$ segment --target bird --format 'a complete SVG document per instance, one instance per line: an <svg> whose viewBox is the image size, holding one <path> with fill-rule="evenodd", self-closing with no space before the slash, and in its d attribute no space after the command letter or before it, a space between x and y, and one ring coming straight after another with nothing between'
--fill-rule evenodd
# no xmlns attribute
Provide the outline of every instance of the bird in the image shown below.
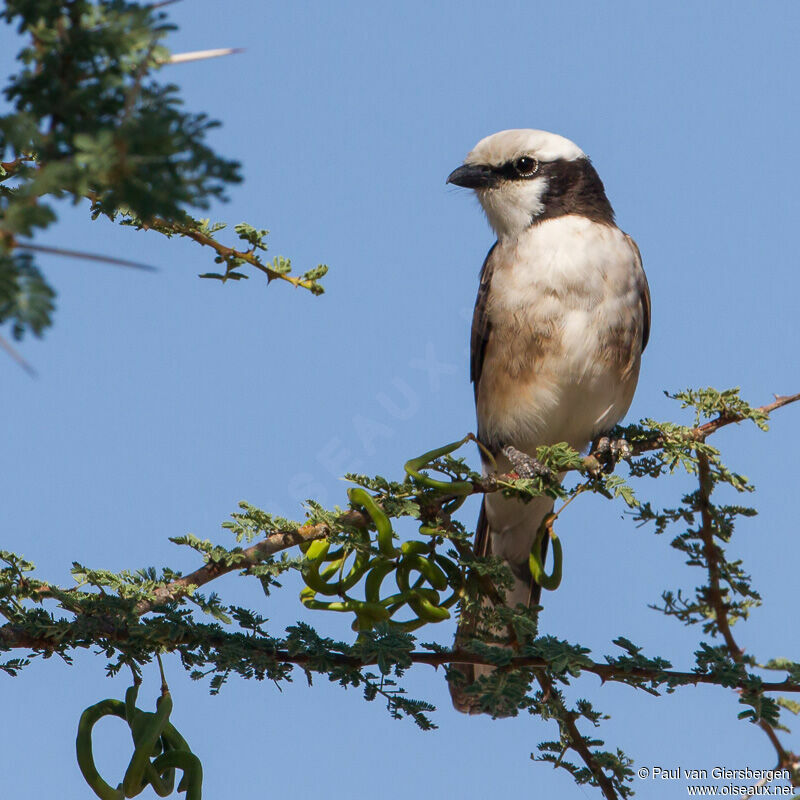
<svg viewBox="0 0 800 800"><path fill-rule="evenodd" d="M626 414L636 389L642 355L649 338L651 310L650 294L639 250L633 239L618 227L604 185L590 159L574 142L558 134L532 129L503 130L481 140L447 179L448 184L473 190L497 238L482 265L471 331L470 375L474 390L479 442L494 456L495 465L484 455L484 471L509 472L523 456L535 462L536 447L564 442L579 451L611 430ZM553 500L542 496L527 503L495 493L484 494L473 546L478 556L498 556L512 572L513 585L504 598L509 607L539 605L541 587L531 578L529 553L540 525L553 508ZM489 666L457 665L467 682L449 681L454 707L468 714L484 711L465 687L492 670ZM462 615L455 643L475 634L476 623Z"/></svg>

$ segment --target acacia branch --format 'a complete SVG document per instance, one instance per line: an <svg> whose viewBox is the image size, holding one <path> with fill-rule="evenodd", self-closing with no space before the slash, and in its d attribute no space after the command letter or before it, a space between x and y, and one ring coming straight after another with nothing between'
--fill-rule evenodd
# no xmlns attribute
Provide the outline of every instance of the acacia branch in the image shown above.
<svg viewBox="0 0 800 800"><path fill-rule="evenodd" d="M743 651L736 642L732 634L728 618L728 607L723 596L720 583L719 549L714 541L714 529L710 506L710 495L713 487L708 456L698 451L699 506L701 514L701 527L699 532L703 542L703 550L709 578L709 587L703 598L709 602L714 611L716 624L729 652L734 662L741 665L743 661Z"/></svg>
<svg viewBox="0 0 800 800"><path fill-rule="evenodd" d="M229 572L258 565L273 555L285 549L329 535L332 530L325 524L300 526L297 530L282 531L272 534L265 539L241 551L232 563L210 562L191 573L157 589L152 600L140 601L133 611L138 615L146 614L159 604L175 601L193 592L197 588ZM354 511L341 514L337 522L357 527L366 527L368 518L359 512Z"/></svg>
<svg viewBox="0 0 800 800"><path fill-rule="evenodd" d="M267 655L276 662L305 666L313 664L319 657L313 654L276 649L270 640L254 636L174 629L159 630L157 638L159 645L169 650L203 644L219 650L233 642L255 654ZM603 682L616 682L637 687L637 681L659 685L667 683L674 685L721 685L721 679L712 674L584 661L576 666L580 671L595 675ZM85 630L65 620L50 626L47 633L37 634L12 622L0 627L0 643L4 649L26 649L41 652L52 652L56 644L88 648L96 643ZM539 656L513 655L503 666L498 666L487 657L461 648L451 650L415 651L408 654L410 662L435 668L451 664L469 664L493 666L500 672L522 669L545 670L552 668L551 662ZM96 638L119 643L134 641L140 630L111 617L93 616L92 621ZM358 668L378 665L378 659L364 659L351 655L333 652L326 655L326 659L336 666ZM766 692L800 693L800 683L787 679L782 681L764 682L760 688ZM743 689L747 681L742 677L734 686ZM74 614L80 614L80 606L76 604L72 608Z"/></svg>
<svg viewBox="0 0 800 800"><path fill-rule="evenodd" d="M144 230L152 229L169 234L175 234L191 239L203 246L210 246L225 263L229 268L235 260L241 260L259 270L267 276L268 282L277 279L286 281L294 286L314 290L314 282L280 272L273 269L263 264L253 250L242 251L224 245L209 235L189 225L153 216L149 221L140 223Z"/></svg>
<svg viewBox="0 0 800 800"><path fill-rule="evenodd" d="M536 670L535 675L543 694L543 701L548 703L556 712L556 718L561 724L562 732L567 734L569 741L568 747L578 754L595 778L600 789L607 800L618 800L618 796L610 780L596 760L589 747L585 738L578 729L575 721L576 714L568 710L560 698L553 685L552 680L547 672Z"/></svg>
<svg viewBox="0 0 800 800"><path fill-rule="evenodd" d="M722 427L734 423L742 422L746 417L734 414L721 414L720 416L694 429L695 438L699 441L703 440L709 435L715 432ZM775 395L775 402L760 407L756 410L763 413L767 416L772 412L777 409L800 400L800 393L792 395L787 395L783 396Z"/></svg>
<svg viewBox="0 0 800 800"><path fill-rule="evenodd" d="M726 426L746 420L748 416L732 413L722 413L715 418L689 430L687 436L687 440L703 442L710 435ZM800 393L786 396L775 396L775 401L757 408L756 411L761 412L768 417L770 413L782 407L800 400ZM661 449L666 441L664 436L658 435L646 441L635 443L632 447L634 456L646 452Z"/></svg>
<svg viewBox="0 0 800 800"><path fill-rule="evenodd" d="M229 572L254 566L281 551L302 543L325 537L332 532L328 525L304 525L295 530L275 532L260 542L242 551L240 560L233 564L210 563L199 568L189 575L180 578L156 590L157 601L140 603L136 608L136 614L145 614L159 603L172 601L191 593L192 589L203 585ZM689 433L693 440L701 441L724 426L744 420L741 416L722 415L694 429ZM335 524L366 530L373 524L369 515L356 510L350 510L337 517ZM512 475L488 476L480 481L473 481L473 494L484 494L500 491L503 480L512 480ZM766 414L790 403L800 400L800 393L790 396L776 397L776 401L758 409ZM663 437L638 444L634 450L634 454L659 449L664 445ZM437 497L435 501L440 508L454 498L444 494ZM434 502L426 495L426 503Z"/></svg>
<svg viewBox="0 0 800 800"><path fill-rule="evenodd" d="M709 580L708 589L705 593L704 599L708 601L714 612L716 625L731 657L737 665L744 666L744 651L738 644L733 636L728 619L728 606L721 590L720 579L719 549L714 541L714 525L711 513L710 496L713 487L708 456L698 451L699 505L701 516L700 536L703 542L703 549ZM761 718L758 724L768 737L777 754L779 765L793 771L797 756L787 751L783 746L773 726ZM776 402L759 410L774 409L798 399L800 395L790 397L776 398ZM706 423L706 436L729 422L712 419L711 423Z"/></svg>

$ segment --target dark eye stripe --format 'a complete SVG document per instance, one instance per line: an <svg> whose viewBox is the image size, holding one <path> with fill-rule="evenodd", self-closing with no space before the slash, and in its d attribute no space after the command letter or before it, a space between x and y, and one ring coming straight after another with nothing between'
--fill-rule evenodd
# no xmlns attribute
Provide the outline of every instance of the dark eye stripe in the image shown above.
<svg viewBox="0 0 800 800"><path fill-rule="evenodd" d="M507 180L515 180L526 179L538 174L540 167L538 160L531 156L523 156L493 169L494 173Z"/></svg>

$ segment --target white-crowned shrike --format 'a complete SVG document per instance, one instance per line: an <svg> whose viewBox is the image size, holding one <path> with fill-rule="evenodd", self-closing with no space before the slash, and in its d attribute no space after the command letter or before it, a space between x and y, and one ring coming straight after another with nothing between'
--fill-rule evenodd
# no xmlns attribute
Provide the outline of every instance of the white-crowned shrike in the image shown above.
<svg viewBox="0 0 800 800"><path fill-rule="evenodd" d="M638 248L632 239L618 228L602 182L586 154L570 140L541 130L505 130L481 140L446 181L474 190L498 239L484 260L472 325L471 362L480 441L494 454L501 473L514 468L502 449L510 447L534 457L538 446L566 442L578 451L619 422L631 404L650 327L650 298ZM539 603L540 587L530 578L529 553L539 525L554 503L544 496L526 504L497 492L485 495L476 532L475 553L499 556L508 564L516 582L505 598L509 605ZM455 685L451 689L455 706L463 711L476 711L469 697ZM472 680L491 671L489 667L459 668Z"/></svg>

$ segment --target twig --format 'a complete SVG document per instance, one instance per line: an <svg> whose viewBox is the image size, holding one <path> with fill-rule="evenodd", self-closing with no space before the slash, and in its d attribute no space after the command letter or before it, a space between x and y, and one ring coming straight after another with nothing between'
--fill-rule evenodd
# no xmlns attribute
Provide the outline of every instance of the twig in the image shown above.
<svg viewBox="0 0 800 800"><path fill-rule="evenodd" d="M142 230L155 230L169 236L173 234L191 239L201 245L211 247L226 264L226 271L230 266L230 262L236 260L244 261L264 273L268 277L268 282L277 279L284 280L297 287L313 290L314 282L282 273L272 269L261 262L253 251L240 251L222 244L209 235L187 224L158 217L152 217L145 221L143 220L136 223ZM84 195L93 205L101 202L98 193L89 191Z"/></svg>
<svg viewBox="0 0 800 800"><path fill-rule="evenodd" d="M0 347L6 351L16 363L32 377L37 377L37 374L35 370L13 346L4 337L0 336Z"/></svg>
<svg viewBox="0 0 800 800"><path fill-rule="evenodd" d="M710 495L713 488L708 457L697 450L698 462L699 494L699 506L701 514L701 526L699 532L702 539L709 580L708 589L705 596L714 611L716 625L734 662L742 667L744 661L744 652L733 637L728 618L728 606L721 591L720 582L719 549L715 543L713 521L710 509ZM785 750L772 725L762 719L758 724L768 737L776 752L780 766L790 768L797 757ZM800 399L800 394L789 397L776 397L776 402L760 409L767 412ZM706 429L705 435L712 433L727 422L713 420L702 427Z"/></svg>
<svg viewBox="0 0 800 800"><path fill-rule="evenodd" d="M720 585L719 550L714 541L713 521L710 510L710 497L712 485L709 461L705 454L698 452L699 503L701 515L701 527L699 532L703 542L703 547L709 578L709 589L705 596L714 610L716 623L731 656L738 665L743 663L743 652L734 639L730 627L727 614L728 608L723 597Z"/></svg>
<svg viewBox="0 0 800 800"><path fill-rule="evenodd" d="M35 161L34 157L26 155L21 155L11 161L5 162L0 161L0 166L6 174L0 178L2 180L12 177L21 165L26 162L31 162Z"/></svg>
<svg viewBox="0 0 800 800"><path fill-rule="evenodd" d="M165 231L189 238L204 246L208 246L215 250L226 264L233 260L242 260L264 273L270 281L276 279L284 280L296 287L311 289L314 282L278 272L262 263L252 251L240 251L222 244L209 235L187 225L157 217L154 217L147 222L143 222L141 226L144 230L152 229Z"/></svg>
<svg viewBox="0 0 800 800"><path fill-rule="evenodd" d="M241 551L240 556L234 564L209 563L189 574L173 581L155 591L155 598L151 601L142 601L135 607L135 614L140 615L147 613L160 604L176 600L197 588L227 573L257 565L276 553L302 543L311 541L329 535L331 531L326 524L303 526L295 530L278 532L255 544ZM336 521L356 527L367 527L367 517L359 512L352 511L343 513Z"/></svg>
<svg viewBox="0 0 800 800"><path fill-rule="evenodd" d="M695 435L698 440L703 440L707 436L715 432L719 429L729 424L740 422L747 418L740 415L720 415L719 417L704 424L695 429ZM773 411L786 405L796 402L800 399L800 393L792 395L784 396L775 395L775 402L759 407L757 410L768 415Z"/></svg>
<svg viewBox="0 0 800 800"><path fill-rule="evenodd" d="M18 241L14 243L19 249L80 259L89 260L107 263L114 265L137 269L150 272L157 272L157 268L147 264L114 257L62 248L58 248L40 245L29 242L22 242Z"/></svg>
<svg viewBox="0 0 800 800"><path fill-rule="evenodd" d="M594 776L604 796L609 800L618 800L618 796L610 780L594 757L585 739L578 729L575 720L575 715L566 708L558 696L549 675L543 671L537 671L535 675L544 695L548 699L550 704L558 713L557 719L562 725L570 740L569 747L577 753Z"/></svg>
<svg viewBox="0 0 800 800"><path fill-rule="evenodd" d="M747 417L736 414L720 414L718 417L690 430L687 437L689 441L703 441L711 434L728 425L744 421ZM632 445L633 455L637 455L662 448L665 442L664 436L656 436L649 440ZM800 393L787 396L775 396L776 400L772 403L757 408L756 410L768 415L773 411L784 406L800 400Z"/></svg>

